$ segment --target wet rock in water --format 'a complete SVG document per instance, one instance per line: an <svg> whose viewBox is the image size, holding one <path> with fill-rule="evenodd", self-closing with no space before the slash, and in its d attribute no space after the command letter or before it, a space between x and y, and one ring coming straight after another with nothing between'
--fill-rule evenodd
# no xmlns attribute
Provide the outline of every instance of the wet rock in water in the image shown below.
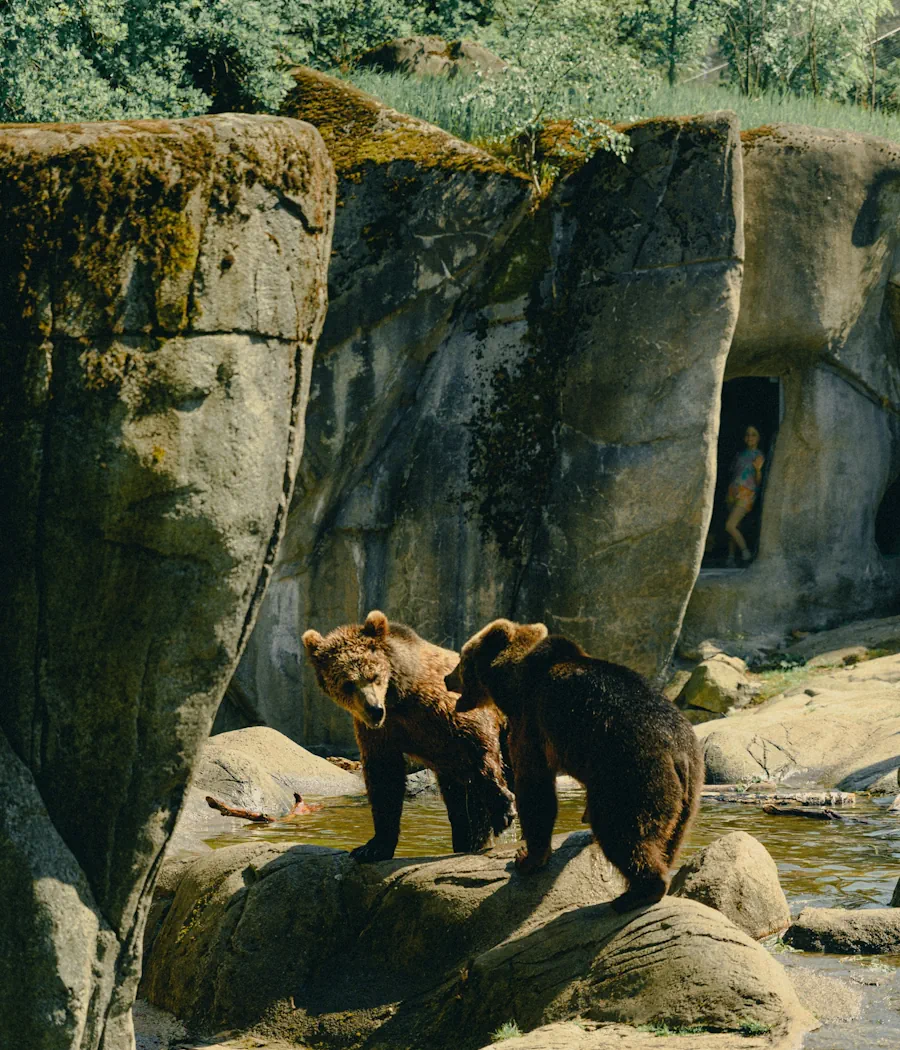
<svg viewBox="0 0 900 1050"><path fill-rule="evenodd" d="M860 1016L864 996L861 988L852 986L846 981L799 966L792 966L786 971L803 1006L819 1020L823 1022L845 1022L855 1020Z"/></svg>
<svg viewBox="0 0 900 1050"><path fill-rule="evenodd" d="M294 803L294 794L331 796L364 794L365 787L361 777L342 770L326 760L312 754L288 738L268 727L250 727L212 736L203 746L168 852L193 851L203 847L204 840L243 825L244 821L223 815L210 808L205 799L209 795L231 807L258 811L277 818L288 813Z"/></svg>
<svg viewBox="0 0 900 1050"><path fill-rule="evenodd" d="M748 678L744 661L738 658L719 653L704 661L696 667L679 695L677 702L683 708L698 708L716 714L725 714L733 708L745 707L759 691L759 687Z"/></svg>
<svg viewBox="0 0 900 1050"><path fill-rule="evenodd" d="M734 832L721 837L691 857L675 875L670 891L671 895L684 897L703 903L725 915L748 935L757 940L785 929L790 923L790 910L779 881L776 864L761 842L745 832Z"/></svg>
<svg viewBox="0 0 900 1050"><path fill-rule="evenodd" d="M795 1035L812 1024L777 961L721 914L693 901L668 897L659 904L620 917L607 904L625 885L585 832L555 839L556 851L545 869L524 879L512 870L513 847L431 860L404 859L358 866L344 851L260 843L218 850L188 867L148 960L141 993L199 1030L250 1027L264 1018L270 1036L337 1047L360 1037L380 1046L426 1045L433 1050L477 1050L498 1027L513 1017L522 1031L576 1017L634 1025L657 1022L740 1031L747 1028Z"/></svg>
<svg viewBox="0 0 900 1050"><path fill-rule="evenodd" d="M864 790L897 768L897 740L900 733L900 707L897 703L897 683L900 679L900 656L887 656L830 673L815 676L815 695L809 696L801 686L775 698L697 727L697 734L704 748L707 784L748 783L761 777L778 782L789 781L793 787L824 785L846 791Z"/></svg>
<svg viewBox="0 0 900 1050"><path fill-rule="evenodd" d="M313 349L323 320L334 205L334 171L320 137L310 125L283 118L227 115L190 120L0 127L0 493L0 577L6 585L0 615L4 692L0 710L0 892L16 905L0 917L0 1046L126 1049L133 1045L132 1010L149 892L179 811L189 775L259 606L282 533L301 449Z"/></svg>
<svg viewBox="0 0 900 1050"><path fill-rule="evenodd" d="M805 908L784 934L783 940L794 947L806 950L836 953L889 954L900 952L900 909L892 907L857 910L814 908Z"/></svg>

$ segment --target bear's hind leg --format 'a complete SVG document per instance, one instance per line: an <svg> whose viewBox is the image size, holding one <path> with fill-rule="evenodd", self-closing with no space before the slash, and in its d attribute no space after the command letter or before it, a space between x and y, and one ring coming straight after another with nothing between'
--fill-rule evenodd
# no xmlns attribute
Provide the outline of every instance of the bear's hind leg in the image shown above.
<svg viewBox="0 0 900 1050"><path fill-rule="evenodd" d="M625 814L603 806L602 802L592 799L590 790L588 796L588 810L594 835L607 859L617 868L628 881L628 890L611 902L613 909L620 913L658 902L666 895L670 883L669 869L664 846L657 837L640 838L636 821L629 820Z"/></svg>
<svg viewBox="0 0 900 1050"><path fill-rule="evenodd" d="M490 844L492 828L491 814L480 794L473 784L458 781L446 776L438 775L438 783L446 806L451 828L453 853L477 852Z"/></svg>

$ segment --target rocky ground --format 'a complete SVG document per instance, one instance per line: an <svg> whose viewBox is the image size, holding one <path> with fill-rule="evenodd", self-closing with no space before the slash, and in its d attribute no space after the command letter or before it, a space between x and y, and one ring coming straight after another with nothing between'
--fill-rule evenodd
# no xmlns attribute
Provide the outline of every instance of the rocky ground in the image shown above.
<svg viewBox="0 0 900 1050"><path fill-rule="evenodd" d="M900 616L851 624L836 630L811 634L780 652L760 653L751 643L707 641L691 654L700 659L692 673L680 672L676 701L696 725L705 753L707 783L752 783L762 780L795 786L824 786L846 791L897 792L900 759Z"/></svg>

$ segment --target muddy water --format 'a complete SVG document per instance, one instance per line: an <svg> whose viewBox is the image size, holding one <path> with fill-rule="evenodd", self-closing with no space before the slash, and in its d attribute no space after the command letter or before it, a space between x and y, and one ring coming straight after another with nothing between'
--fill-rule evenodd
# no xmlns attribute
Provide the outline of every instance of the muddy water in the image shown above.
<svg viewBox="0 0 900 1050"><path fill-rule="evenodd" d="M861 801L846 813L870 823L821 822L804 818L766 816L757 806L705 800L699 817L683 850L683 859L727 832L743 830L761 840L777 863L781 882L795 916L805 906L859 908L887 905L900 875L900 816L887 813L888 798L880 802ZM812 969L826 976L838 977L863 993L860 1015L848 1020L830 1020L804 1041L807 1050L876 1050L883 1047L900 1048L900 956L874 958L826 956L784 951L778 944L769 945L785 966ZM295 825L246 826L210 842L215 848L261 836L270 841L306 843L349 849L366 841L373 831L366 798L319 799L323 807ZM434 856L451 852L449 825L439 796L421 796L405 803L397 856ZM555 831L559 833L582 829L583 792L574 789L560 791L560 809ZM503 837L506 842L518 837L515 825Z"/></svg>

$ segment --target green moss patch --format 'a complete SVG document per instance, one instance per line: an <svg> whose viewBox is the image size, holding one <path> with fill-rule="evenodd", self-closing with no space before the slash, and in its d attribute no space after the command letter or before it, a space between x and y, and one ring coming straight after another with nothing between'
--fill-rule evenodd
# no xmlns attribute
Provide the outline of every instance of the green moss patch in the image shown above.
<svg viewBox="0 0 900 1050"><path fill-rule="evenodd" d="M393 110L346 82L303 67L292 70L296 85L282 107L282 114L309 122L320 131L340 177L357 177L369 165L389 164L396 161L408 161L420 168L511 175L499 160L431 125Z"/></svg>

